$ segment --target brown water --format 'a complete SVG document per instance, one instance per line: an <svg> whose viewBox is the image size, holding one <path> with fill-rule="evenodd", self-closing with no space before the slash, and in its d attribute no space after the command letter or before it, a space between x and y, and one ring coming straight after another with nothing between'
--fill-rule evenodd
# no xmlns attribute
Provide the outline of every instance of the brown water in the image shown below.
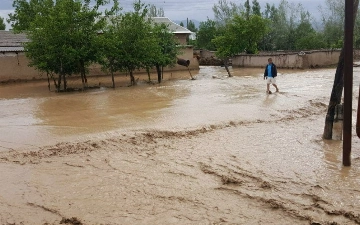
<svg viewBox="0 0 360 225"><path fill-rule="evenodd" d="M29 83L0 86L0 170L0 224L58 224L63 219L74 224L78 221L84 224L311 224L360 224L360 141L354 136L353 142L352 168L341 167L342 142L321 140L326 108L333 81L334 69L305 71L281 70L278 79L280 93L265 95L266 84L262 77L262 69L233 69L234 78L228 78L223 68L213 67L202 67L196 75L197 80L175 79L181 77L187 77L187 73L173 74L173 78L160 85L150 85L143 82L134 87L121 87L114 90L105 88L86 92L60 94L48 91L45 83ZM355 68L355 84L359 83L360 70ZM354 94L354 109L357 102ZM359 93L356 86L354 93Z"/></svg>

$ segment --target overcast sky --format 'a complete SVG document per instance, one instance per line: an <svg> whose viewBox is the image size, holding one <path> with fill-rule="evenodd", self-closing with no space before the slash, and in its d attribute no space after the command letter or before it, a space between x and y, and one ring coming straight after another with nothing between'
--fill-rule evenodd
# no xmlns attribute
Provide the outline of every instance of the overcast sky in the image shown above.
<svg viewBox="0 0 360 225"><path fill-rule="evenodd" d="M158 7L162 7L165 12L165 16L169 17L172 20L184 20L187 18L194 20L205 21L208 16L211 20L213 17L212 7L219 1L217 0L143 0L141 1L147 4L153 4ZM301 3L315 18L319 13L318 6L324 4L325 0L288 0L289 3L294 3L296 4ZM13 0L0 0L0 17L7 18L9 13L13 12L12 4ZM133 0L119 0L121 6L126 10L132 9ZM267 3L278 5L281 0L258 0L262 7ZM246 0L227 0L234 2L243 4ZM9 29L9 26L6 27Z"/></svg>

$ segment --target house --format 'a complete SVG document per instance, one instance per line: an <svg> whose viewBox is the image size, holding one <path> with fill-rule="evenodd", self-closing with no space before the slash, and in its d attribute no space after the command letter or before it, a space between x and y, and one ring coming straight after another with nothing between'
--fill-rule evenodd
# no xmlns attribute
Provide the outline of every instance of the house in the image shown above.
<svg viewBox="0 0 360 225"><path fill-rule="evenodd" d="M177 24L166 17L153 17L150 19L152 19L154 23L161 23L165 24L178 40L179 44L184 48L181 51L180 55L178 55L178 59L179 58L191 61L190 62L189 68L192 69L199 69L199 63L197 59L198 58L194 58L194 50L192 45L187 45L187 38L191 36L193 32ZM179 70L183 70L184 68L183 66L177 65L173 68L164 68L164 71Z"/></svg>
<svg viewBox="0 0 360 225"><path fill-rule="evenodd" d="M192 32L186 28L183 27L170 20L169 18L165 17L152 17L152 19L154 22L155 23L161 23L167 25L167 26L169 29L175 36L178 40L181 45L187 45L187 38L194 33Z"/></svg>
<svg viewBox="0 0 360 225"><path fill-rule="evenodd" d="M29 41L28 40L26 36L26 34L16 34L11 31L0 31L0 53L4 54L8 52L14 52L12 53L19 52L24 52L23 42L24 43Z"/></svg>
<svg viewBox="0 0 360 225"><path fill-rule="evenodd" d="M29 41L26 36L26 34L16 34L11 31L0 31L0 82L4 82L11 81L20 80L41 79L41 74L33 68L28 66L29 62L25 55L23 44Z"/></svg>

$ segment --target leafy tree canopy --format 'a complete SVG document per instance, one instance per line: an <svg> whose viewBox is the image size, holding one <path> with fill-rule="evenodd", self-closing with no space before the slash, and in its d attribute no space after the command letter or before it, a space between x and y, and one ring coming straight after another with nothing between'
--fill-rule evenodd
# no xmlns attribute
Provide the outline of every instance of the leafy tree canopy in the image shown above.
<svg viewBox="0 0 360 225"><path fill-rule="evenodd" d="M215 21L208 18L206 21L202 22L200 22L199 29L197 33L197 47L209 50L216 50L216 48L213 42L212 41L216 36L218 32L217 26Z"/></svg>
<svg viewBox="0 0 360 225"><path fill-rule="evenodd" d="M252 54L257 52L257 43L263 36L267 31L266 20L260 17L261 16L251 15L248 20L240 16L235 16L230 23L227 24L224 34L217 37L213 40L214 43L217 48L217 56L224 59L228 58L245 51Z"/></svg>
<svg viewBox="0 0 360 225"><path fill-rule="evenodd" d="M151 17L165 17L164 9L162 8L158 8L154 5L150 5L148 12L148 16Z"/></svg>
<svg viewBox="0 0 360 225"><path fill-rule="evenodd" d="M52 0L42 0L43 6L36 9L45 11L38 11L27 29L26 28L30 42L25 44L26 53L30 61L30 65L35 67L40 70L49 73L59 74L59 82L58 89L62 78L64 81L64 89L66 89L65 76L77 73L85 74L86 67L92 62L96 61L97 50L94 44L98 36L97 32L101 30L105 23L105 17L100 16L99 7L105 4L107 1L98 0L92 8L90 0L58 0L55 2ZM114 7L118 5L115 1ZM23 12L19 11L20 15Z"/></svg>
<svg viewBox="0 0 360 225"><path fill-rule="evenodd" d="M4 21L4 18L0 17L0 30L5 30L6 29L6 25Z"/></svg>

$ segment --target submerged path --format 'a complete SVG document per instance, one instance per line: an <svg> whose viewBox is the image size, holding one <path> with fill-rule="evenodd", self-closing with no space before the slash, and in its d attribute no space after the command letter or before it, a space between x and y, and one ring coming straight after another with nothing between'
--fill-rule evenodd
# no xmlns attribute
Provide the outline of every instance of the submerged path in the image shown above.
<svg viewBox="0 0 360 225"><path fill-rule="evenodd" d="M283 71L278 80L280 93L265 95L265 85L260 70L237 69L233 71L236 77L228 79L220 68L206 67L201 69L195 81L181 80L171 80L160 86L140 85L134 88L121 88L114 90L101 90L90 94L78 93L60 95L46 92L40 93L35 91L24 96L9 93L5 99L2 95L9 86L0 87L0 104L10 110L1 111L0 124L0 170L0 224L57 224L61 223L76 224L360 224L360 163L359 140L354 136L353 167L341 168L341 141L323 141L321 137L328 98L332 82L333 70L296 71ZM38 84L22 84L31 89ZM212 79L213 74L222 79Z"/></svg>

